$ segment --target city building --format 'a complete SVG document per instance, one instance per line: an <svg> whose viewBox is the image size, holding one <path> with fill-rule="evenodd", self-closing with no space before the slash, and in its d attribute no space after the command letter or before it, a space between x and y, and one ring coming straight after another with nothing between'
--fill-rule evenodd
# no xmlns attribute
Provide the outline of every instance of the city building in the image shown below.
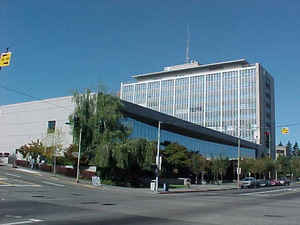
<svg viewBox="0 0 300 225"><path fill-rule="evenodd" d="M269 155L270 151L272 157L275 158L275 119L274 96L274 81L271 75L259 63L249 64L245 59L202 65L195 61L181 65L165 67L163 71L137 75L132 76L137 81L126 83L121 83L120 96L122 100L128 101L205 127L255 143L260 144L264 146L264 155Z"/></svg>
<svg viewBox="0 0 300 225"><path fill-rule="evenodd" d="M158 122L161 121L161 142L165 143L172 142L176 142L186 147L192 151L198 151L205 157L210 158L222 156L232 159L236 159L238 155L238 138L210 129L201 126L157 111L128 102L122 101L124 105L124 118L123 122L132 128L131 138L145 138L149 140L157 140L158 134ZM70 125L65 125L74 109L74 104L70 95L66 97L56 98L10 105L0 106L0 122L2 130L6 132L0 132L0 152L9 152L12 154L21 146L37 139L44 141L49 131L60 130L63 138L63 145L66 147L72 143L72 138ZM240 149L241 157L248 158L246 157L254 158L261 155L262 151L261 145L256 144L245 140L241 140L240 145Z"/></svg>
<svg viewBox="0 0 300 225"><path fill-rule="evenodd" d="M280 145L276 145L276 160L281 156L286 156L288 155L287 150L287 146Z"/></svg>

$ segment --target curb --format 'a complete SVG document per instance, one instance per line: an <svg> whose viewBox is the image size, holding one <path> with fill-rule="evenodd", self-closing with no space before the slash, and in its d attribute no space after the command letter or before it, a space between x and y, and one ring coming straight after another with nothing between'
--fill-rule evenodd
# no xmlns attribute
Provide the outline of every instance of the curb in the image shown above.
<svg viewBox="0 0 300 225"><path fill-rule="evenodd" d="M212 189L196 190L187 190L179 191L181 190L175 191L159 192L157 193L160 194L174 194L189 193L210 192L224 191L231 190L235 190L238 188L224 188L222 189Z"/></svg>

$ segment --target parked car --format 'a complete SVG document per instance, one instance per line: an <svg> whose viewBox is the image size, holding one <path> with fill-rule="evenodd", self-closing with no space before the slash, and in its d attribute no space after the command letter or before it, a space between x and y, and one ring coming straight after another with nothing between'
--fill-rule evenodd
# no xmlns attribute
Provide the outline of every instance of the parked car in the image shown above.
<svg viewBox="0 0 300 225"><path fill-rule="evenodd" d="M281 177L279 180L280 185L281 185L285 186L290 185L290 180L285 177Z"/></svg>
<svg viewBox="0 0 300 225"><path fill-rule="evenodd" d="M270 186L270 181L265 179L258 179L257 182L257 186L261 187L265 187Z"/></svg>
<svg viewBox="0 0 300 225"><path fill-rule="evenodd" d="M257 183L256 178L252 177L247 177L243 179L240 181L240 187L242 188L246 188L257 187Z"/></svg>
<svg viewBox="0 0 300 225"><path fill-rule="evenodd" d="M270 181L270 185L273 186L277 186L281 185L279 181L280 180L273 179Z"/></svg>

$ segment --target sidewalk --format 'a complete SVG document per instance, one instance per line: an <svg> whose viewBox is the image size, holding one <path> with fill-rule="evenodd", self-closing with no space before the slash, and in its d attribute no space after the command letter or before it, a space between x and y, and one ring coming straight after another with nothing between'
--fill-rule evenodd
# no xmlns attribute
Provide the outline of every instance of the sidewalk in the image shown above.
<svg viewBox="0 0 300 225"><path fill-rule="evenodd" d="M95 186L92 184L92 180L80 179L78 184L76 184L76 179L72 177L68 177L60 174L53 175L55 174L44 171L26 168L19 166L16 168L11 168L11 169L22 172L26 173L30 173L33 175L48 177L49 179L64 182L75 185L78 185L90 188L108 191L125 192L145 193L154 194L173 194L180 193L199 192L220 191L227 190L231 190L236 189L236 184L232 183L227 183L216 185L218 184L213 184L193 185L189 188L171 188L165 193L161 187L158 192L154 192L149 189L151 188L141 188L125 187L102 184L99 186ZM11 165L6 165L9 167Z"/></svg>
<svg viewBox="0 0 300 225"><path fill-rule="evenodd" d="M232 190L237 188L237 185L234 183L226 183L222 184L218 184L220 185L215 184L211 184L195 185L195 184L190 187L191 188L178 188L174 189L170 188L167 192L160 192L160 194L166 194L179 193L198 192L202 192L217 191Z"/></svg>

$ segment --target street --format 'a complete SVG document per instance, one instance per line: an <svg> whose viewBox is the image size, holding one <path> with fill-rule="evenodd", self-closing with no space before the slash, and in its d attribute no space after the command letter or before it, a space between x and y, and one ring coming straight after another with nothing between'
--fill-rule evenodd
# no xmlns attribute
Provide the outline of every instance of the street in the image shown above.
<svg viewBox="0 0 300 225"><path fill-rule="evenodd" d="M299 210L300 198L300 185L292 185L288 187L266 188L243 190L235 190L173 194L156 194L149 191L136 191L129 189L103 189L81 184L77 184L35 171L25 170L20 168L16 169L5 166L0 166L0 225L35 224L68 224L76 225L84 224L88 225L129 224L161 224L192 225L196 224L211 225L223 224L256 225L270 224L274 225L291 224L299 224L300 218Z"/></svg>

